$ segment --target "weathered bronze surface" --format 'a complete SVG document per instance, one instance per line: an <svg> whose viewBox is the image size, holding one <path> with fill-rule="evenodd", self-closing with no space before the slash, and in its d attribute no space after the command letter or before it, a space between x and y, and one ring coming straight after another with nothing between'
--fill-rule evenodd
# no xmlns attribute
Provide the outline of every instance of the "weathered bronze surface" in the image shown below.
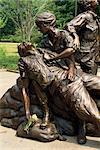
<svg viewBox="0 0 100 150"><path fill-rule="evenodd" d="M90 74L84 72L80 69L76 68L73 54L76 50L74 43L75 41L68 31L55 28L55 22L56 20L54 15L46 12L39 15L36 20L37 25L40 29L42 33L46 34L44 38L41 43L41 48L34 49L32 43L23 43L18 46L18 52L20 56L19 62L20 78L17 79L16 84L7 91L3 96L0 101L0 115L1 125L13 128L17 130L17 135L23 137L29 138L36 139L40 141L47 142L55 140L55 139L66 140L62 135L77 135L78 143L82 144L86 143L86 135L100 136L100 77ZM31 118L34 113L38 118L33 124ZM25 127L28 127L26 132ZM26 124L29 123L30 125Z"/></svg>
<svg viewBox="0 0 100 150"><path fill-rule="evenodd" d="M98 54L100 57L100 22L98 17L96 13L95 14L95 9L97 4L97 0L91 1L93 0L79 0L80 10L80 14L77 16L72 20L65 26L65 29L69 30L75 38L75 43L76 47L78 44L78 47L80 42L80 48L76 50L75 57L76 61L79 63L83 71L89 73L96 74L97 72L98 65L97 65L96 61ZM78 40L79 37L79 42ZM77 36L78 34L78 38Z"/></svg>

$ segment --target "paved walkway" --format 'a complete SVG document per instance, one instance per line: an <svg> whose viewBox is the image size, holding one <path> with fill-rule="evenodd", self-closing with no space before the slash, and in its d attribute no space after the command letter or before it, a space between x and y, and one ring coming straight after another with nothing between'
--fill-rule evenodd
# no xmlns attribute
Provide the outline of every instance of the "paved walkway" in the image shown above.
<svg viewBox="0 0 100 150"><path fill-rule="evenodd" d="M32 140L16 137L16 131L5 127L0 126L0 150L100 150L100 138L88 137L87 138L88 140L86 144L81 146L76 143L76 137L68 137L68 140L64 142L62 141L56 141L58 140L48 143L43 143ZM19 74L8 72L1 72L0 70L0 97L4 94L6 90L16 83L16 79L18 78Z"/></svg>
<svg viewBox="0 0 100 150"><path fill-rule="evenodd" d="M16 79L18 78L19 74L11 72L1 71L0 72L0 97L6 92L8 88L9 88L16 83Z"/></svg>

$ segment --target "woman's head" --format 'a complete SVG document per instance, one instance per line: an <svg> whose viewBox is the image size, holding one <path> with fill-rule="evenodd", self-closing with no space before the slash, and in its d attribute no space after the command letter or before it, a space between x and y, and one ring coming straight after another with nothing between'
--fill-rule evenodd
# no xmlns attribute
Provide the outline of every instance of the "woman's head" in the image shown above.
<svg viewBox="0 0 100 150"><path fill-rule="evenodd" d="M33 49L33 47L32 43L28 42L24 42L22 43L17 46L19 55L22 57L24 57L30 54Z"/></svg>
<svg viewBox="0 0 100 150"><path fill-rule="evenodd" d="M38 26L41 32L44 33L48 32L49 28L51 27L55 27L56 19L55 15L49 12L44 12L40 14L36 17L36 21L35 21L37 26Z"/></svg>
<svg viewBox="0 0 100 150"><path fill-rule="evenodd" d="M78 0L78 4L79 4L80 11L84 11L91 10L91 9L94 10L95 10L95 9L98 4L98 0Z"/></svg>

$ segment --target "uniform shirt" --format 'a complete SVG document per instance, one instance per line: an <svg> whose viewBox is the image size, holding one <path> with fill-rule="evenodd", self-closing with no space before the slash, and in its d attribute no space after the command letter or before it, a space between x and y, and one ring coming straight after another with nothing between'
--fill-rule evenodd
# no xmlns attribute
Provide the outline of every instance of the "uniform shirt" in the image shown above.
<svg viewBox="0 0 100 150"><path fill-rule="evenodd" d="M78 36L79 34L80 42L80 49L76 51L76 56L75 54L76 60L78 60L80 62L87 63L89 65L93 65L94 67L93 63L94 63L97 56L99 52L100 47L100 43L99 42L98 37L100 33L99 32L100 24L96 14L94 12L90 11L86 11L86 12L80 14L68 23L65 28L67 28L67 30L68 30L72 33L77 32Z"/></svg>
<svg viewBox="0 0 100 150"><path fill-rule="evenodd" d="M55 35L56 36L51 39L50 38L47 33L47 35L44 35L43 40L41 42L41 47L47 49L45 53L53 52L60 53L66 49L69 48L73 48L73 37L65 30L54 29ZM57 62L63 67L61 68L66 68L67 65L69 68L70 64L73 64L74 67L75 63L73 56L69 56L68 58L63 59L54 61L55 65L57 65L56 62Z"/></svg>
<svg viewBox="0 0 100 150"><path fill-rule="evenodd" d="M50 37L48 35L44 35L43 40L41 42L41 46L42 48L46 48L51 51L54 52L59 53L68 48L73 48L73 40L72 36L70 36L69 32L68 32L65 30L61 30L55 29L55 36L53 41L53 37L51 40Z"/></svg>

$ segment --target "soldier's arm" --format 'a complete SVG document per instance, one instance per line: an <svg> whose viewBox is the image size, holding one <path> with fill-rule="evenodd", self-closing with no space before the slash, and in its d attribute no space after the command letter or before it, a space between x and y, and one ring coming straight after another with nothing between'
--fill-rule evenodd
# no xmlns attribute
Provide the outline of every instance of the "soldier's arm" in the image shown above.
<svg viewBox="0 0 100 150"><path fill-rule="evenodd" d="M74 44L73 44L75 48L80 48L80 43L79 39L78 32L82 27L83 26L87 24L88 24L88 23L92 18L93 17L92 14L88 13L90 12L85 12L83 13L82 13L77 16L68 23L67 24L65 27L65 29L69 31L71 33L74 38Z"/></svg>
<svg viewBox="0 0 100 150"><path fill-rule="evenodd" d="M31 115L30 114L30 101L28 88L29 84L29 80L26 74L25 66L22 58L21 57L18 64L19 68L20 74L22 85L21 90L23 98L23 99L25 110L26 115L27 119L29 119Z"/></svg>
<svg viewBox="0 0 100 150"><path fill-rule="evenodd" d="M76 73L75 60L73 54L71 54L75 51L71 48L69 48L65 50L59 54L56 54L58 55L49 60L54 60L61 59L65 58L67 65L69 69L68 70L68 80L69 78L72 82L74 80ZM67 53L67 50L69 50L69 52ZM69 54L70 52L70 55L67 55ZM71 49L71 52L70 51Z"/></svg>
<svg viewBox="0 0 100 150"><path fill-rule="evenodd" d="M92 15L91 17L91 14L84 12L86 13L82 13L77 16L76 17L66 24L65 29L69 31L71 32L69 33L74 33L78 31L76 30L79 30L83 25L87 23L90 18L91 20Z"/></svg>
<svg viewBox="0 0 100 150"><path fill-rule="evenodd" d="M76 51L72 48L66 48L66 49L52 58L48 60L56 60L65 58L70 56Z"/></svg>
<svg viewBox="0 0 100 150"><path fill-rule="evenodd" d="M66 61L69 69L68 72L68 80L69 78L72 82L74 80L76 73L76 69L74 56L72 54L70 57L66 58Z"/></svg>
<svg viewBox="0 0 100 150"><path fill-rule="evenodd" d="M28 92L28 86L29 82L28 79L22 79L23 87L22 88L22 92L24 104L26 115L27 119L29 119L31 115L30 112L30 100Z"/></svg>

